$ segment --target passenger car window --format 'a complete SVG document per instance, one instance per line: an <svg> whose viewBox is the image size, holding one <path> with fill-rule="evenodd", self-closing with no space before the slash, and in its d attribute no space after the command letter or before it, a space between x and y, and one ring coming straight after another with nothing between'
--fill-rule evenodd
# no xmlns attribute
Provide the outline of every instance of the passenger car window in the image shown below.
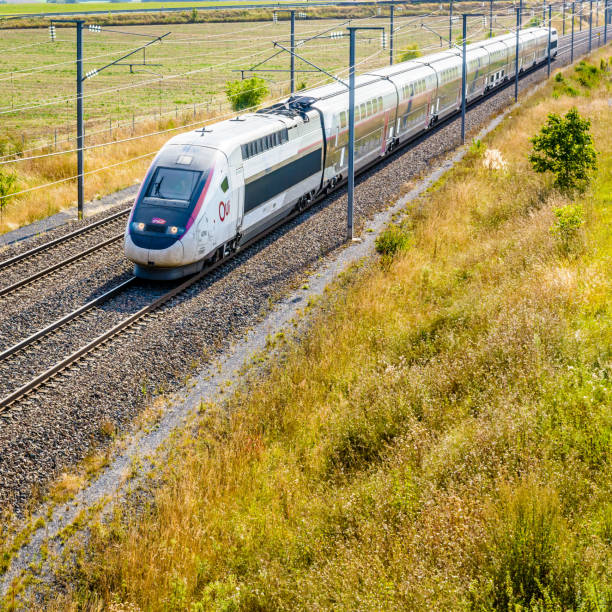
<svg viewBox="0 0 612 612"><path fill-rule="evenodd" d="M221 189L224 191L222 192L227 192L229 188L228 178L226 177L225 176L223 180L221 183Z"/></svg>

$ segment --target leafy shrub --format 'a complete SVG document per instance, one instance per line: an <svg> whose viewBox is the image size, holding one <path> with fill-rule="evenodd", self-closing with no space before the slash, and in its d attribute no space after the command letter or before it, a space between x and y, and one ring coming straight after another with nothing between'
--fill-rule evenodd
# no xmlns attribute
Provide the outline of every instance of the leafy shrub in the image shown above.
<svg viewBox="0 0 612 612"><path fill-rule="evenodd" d="M15 186L17 178L15 174L4 173L0 171L0 222L2 219L4 210L8 204L9 196L15 192Z"/></svg>
<svg viewBox="0 0 612 612"><path fill-rule="evenodd" d="M555 221L551 229L551 233L558 237L565 252L570 252L577 241L580 229L584 223L584 212L581 205L570 205L552 209L555 216Z"/></svg>
<svg viewBox="0 0 612 612"><path fill-rule="evenodd" d="M589 171L596 169L596 155L590 130L590 121L581 117L576 108L572 108L564 117L550 112L546 123L537 135L532 138L533 150L528 157L535 171L541 173L549 171L555 175L555 185L562 190L567 191L584 186L589 180Z"/></svg>
<svg viewBox="0 0 612 612"><path fill-rule="evenodd" d="M599 84L602 76L598 67L583 60L575 67L575 72L577 76L577 80L581 85L587 89L591 89Z"/></svg>
<svg viewBox="0 0 612 612"><path fill-rule="evenodd" d="M377 238L375 244L376 251L384 257L391 258L395 256L399 252L406 249L408 247L410 240L408 235L396 227L391 227L380 234Z"/></svg>
<svg viewBox="0 0 612 612"><path fill-rule="evenodd" d="M262 78L256 77L246 79L226 82L225 91L233 110L237 111L257 106L268 94L269 90Z"/></svg>
<svg viewBox="0 0 612 612"><path fill-rule="evenodd" d="M422 55L418 48L418 44L410 44L400 50L399 61L401 62L405 62L418 57Z"/></svg>

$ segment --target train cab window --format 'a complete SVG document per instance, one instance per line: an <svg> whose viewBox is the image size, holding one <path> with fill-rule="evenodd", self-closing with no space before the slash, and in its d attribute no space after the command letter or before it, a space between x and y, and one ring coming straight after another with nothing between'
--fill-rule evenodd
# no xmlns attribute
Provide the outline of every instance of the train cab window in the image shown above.
<svg viewBox="0 0 612 612"><path fill-rule="evenodd" d="M145 198L154 198L157 200L167 200L166 205L172 205L185 206L190 201L202 173L196 171L158 167L147 189Z"/></svg>
<svg viewBox="0 0 612 612"><path fill-rule="evenodd" d="M227 192L229 188L229 184L227 176L226 178L225 176L223 180L221 183L221 188L223 192Z"/></svg>

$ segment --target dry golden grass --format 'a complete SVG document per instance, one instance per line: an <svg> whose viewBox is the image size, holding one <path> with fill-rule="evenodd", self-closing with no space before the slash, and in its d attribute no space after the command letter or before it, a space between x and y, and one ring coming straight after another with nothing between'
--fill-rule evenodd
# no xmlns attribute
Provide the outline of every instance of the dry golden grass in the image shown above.
<svg viewBox="0 0 612 612"><path fill-rule="evenodd" d="M57 503L62 503L72 499L77 492L82 488L85 482L85 475L79 474L64 472L57 478L49 492L50 499Z"/></svg>
<svg viewBox="0 0 612 612"><path fill-rule="evenodd" d="M111 522L95 526L91 553L82 559L53 608L104 610L112 601L148 610L551 610L606 610L612 605L612 521L610 453L612 437L612 277L611 258L612 116L600 112L608 84L587 96L550 101L550 89L540 94L487 139L486 145L499 150L508 164L506 171L486 171L478 154L471 154L407 213L400 228L412 239L406 249L385 265L346 275L338 284L334 306L324 306L311 330L265 378L254 373L231 398L229 415L219 406L208 406L170 450L151 507L119 511ZM549 110L564 111L574 103L587 118L601 113L592 126L601 168L590 190L579 197L587 216L581 247L570 255L561 251L551 231L553 208L569 201L551 189L549 179L533 174L526 161L528 138L539 130Z"/></svg>

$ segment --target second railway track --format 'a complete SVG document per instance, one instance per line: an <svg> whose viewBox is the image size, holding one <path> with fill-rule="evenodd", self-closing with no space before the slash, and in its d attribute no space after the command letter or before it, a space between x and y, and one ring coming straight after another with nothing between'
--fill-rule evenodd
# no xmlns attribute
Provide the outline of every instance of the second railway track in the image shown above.
<svg viewBox="0 0 612 612"><path fill-rule="evenodd" d="M123 228L130 209L123 209L93 223L13 256L0 261L0 297L10 294L71 264L120 240L123 235Z"/></svg>

